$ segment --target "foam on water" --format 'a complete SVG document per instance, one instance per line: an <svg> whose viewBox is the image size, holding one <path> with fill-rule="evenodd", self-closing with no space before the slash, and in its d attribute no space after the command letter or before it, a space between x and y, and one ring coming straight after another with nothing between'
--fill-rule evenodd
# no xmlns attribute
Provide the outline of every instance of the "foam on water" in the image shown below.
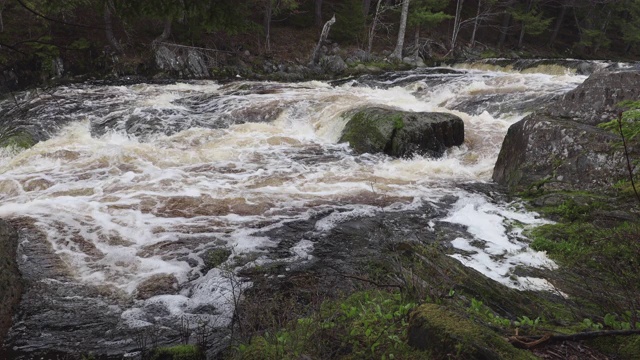
<svg viewBox="0 0 640 360"><path fill-rule="evenodd" d="M384 211L416 209L425 201L436 201L448 194L461 197L445 220L466 226L473 238L455 240L452 244L462 252L453 256L497 281L519 288L546 288L550 285L539 279L512 279L515 266L554 267L542 254L531 251L519 235L509 229L508 223L540 224L534 215L487 202L484 197L461 192L455 186L456 182L488 181L507 127L525 115L482 111L474 114L452 109L460 100L488 92L512 93L512 100L532 93L561 94L585 79L574 75L511 74L473 71L432 83L433 77L418 76L412 84L382 88L343 86L333 87L321 82L286 84L242 82L225 85L204 81L190 84L102 87L83 85L59 88L50 97L83 104L77 111L64 114L75 119L50 139L24 151L4 150L0 155L0 218L30 218L77 281L94 285L106 285L132 295L143 281L156 274L171 274L179 281L179 293L140 301L122 316L131 327L147 325L146 308L163 305L172 316L197 313L207 303L217 309L221 323L229 321L234 288L247 285L219 268L205 269L203 258L206 251L222 247L233 250L233 257L248 253L267 253L278 241L257 234L290 221L308 219L317 214L329 214L316 223L315 231L327 231L343 221ZM345 144L336 144L346 121L340 114L363 105L392 106L406 110L455 112L465 122L466 144L448 150L443 158L391 159L382 155L354 155ZM59 102L38 101L33 122L43 121L57 114ZM290 262L309 260L314 246L304 239L290 249ZM255 264L266 260L258 255Z"/></svg>
<svg viewBox="0 0 640 360"><path fill-rule="evenodd" d="M554 287L544 279L522 278L513 275L513 270L518 266L553 269L558 266L543 253L532 250L521 236L521 228L509 231L508 227L534 226L544 224L549 222L538 218L537 214L514 210L506 206L500 206L490 203L482 196L478 195L464 194L453 206L449 214L443 221L464 225L472 238L456 238L451 244L462 253L452 254L454 258L484 274L488 277L511 287L530 290L543 289L550 289Z"/></svg>

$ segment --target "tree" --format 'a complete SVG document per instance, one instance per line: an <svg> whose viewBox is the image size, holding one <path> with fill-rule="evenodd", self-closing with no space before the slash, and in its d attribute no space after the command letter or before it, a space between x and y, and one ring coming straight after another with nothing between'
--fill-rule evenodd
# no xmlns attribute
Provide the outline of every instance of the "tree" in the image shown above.
<svg viewBox="0 0 640 360"><path fill-rule="evenodd" d="M460 29L462 25L461 12L462 14L462 8L464 1L465 0L457 0L456 3L456 10L455 14L453 30L452 31L451 42L450 47L451 45L451 51L455 49L458 36Z"/></svg>
<svg viewBox="0 0 640 360"><path fill-rule="evenodd" d="M636 0L627 0L621 2L618 6L616 19L617 17L616 23L619 28L622 35L622 39L627 45L624 53L628 53L632 47L640 44L640 1Z"/></svg>
<svg viewBox="0 0 640 360"><path fill-rule="evenodd" d="M409 12L408 24L413 27L415 32L414 37L414 56L418 56L421 48L422 48L420 36L422 28L431 29L443 21L453 17L441 11L446 8L448 4L448 0L413 0L412 11Z"/></svg>
<svg viewBox="0 0 640 360"><path fill-rule="evenodd" d="M318 26L322 26L322 6L323 0L315 0L314 15L315 21L315 25Z"/></svg>
<svg viewBox="0 0 640 360"><path fill-rule="evenodd" d="M116 38L113 31L112 20L112 11L114 11L114 5L112 0L104 0L103 21L104 19L105 35L107 40L116 52L122 54L124 51L122 47Z"/></svg>
<svg viewBox="0 0 640 360"><path fill-rule="evenodd" d="M610 6L621 0L595 0L587 2L586 6L581 4L574 7L574 17L580 38L580 40L576 45L578 50L586 49L594 56L602 46L608 46L611 41L607 33L612 18L614 7Z"/></svg>
<svg viewBox="0 0 640 360"><path fill-rule="evenodd" d="M362 7L362 0L345 0L335 7L336 22L332 32L332 39L352 43L361 43L364 38L364 31L366 23L366 18L363 14Z"/></svg>
<svg viewBox="0 0 640 360"><path fill-rule="evenodd" d="M0 0L0 32L4 32L3 12L4 9L6 5L6 1L8 0Z"/></svg>
<svg viewBox="0 0 640 360"><path fill-rule="evenodd" d="M393 52L389 57L401 60L402 58L402 53L404 42L404 38L406 29L408 12L410 0L403 0L403 4L402 7L400 24L396 46Z"/></svg>
<svg viewBox="0 0 640 360"><path fill-rule="evenodd" d="M560 4L560 12L558 16L556 18L554 27L549 42L549 46L553 46L553 45L556 41L560 30L565 18L568 9L570 5L564 2Z"/></svg>
<svg viewBox="0 0 640 360"><path fill-rule="evenodd" d="M520 33L517 48L522 48L525 34L538 35L544 32L548 27L553 18L543 18L543 13L538 8L539 4L534 0L528 0L525 6L516 6L512 14L515 21L520 21L521 25Z"/></svg>
<svg viewBox="0 0 640 360"><path fill-rule="evenodd" d="M262 4L264 8L264 18L263 22L265 35L265 47L267 52L271 52L271 43L270 39L271 31L271 24L273 16L278 15L285 11L290 11L295 9L299 6L296 0L259 0Z"/></svg>
<svg viewBox="0 0 640 360"><path fill-rule="evenodd" d="M369 59L371 55L373 43L373 39L377 28L380 24L380 18L381 14L385 11L385 7L381 6L383 0L378 0L374 17L368 31L368 44L366 54L366 58Z"/></svg>
<svg viewBox="0 0 640 360"><path fill-rule="evenodd" d="M496 0L479 0L476 10L476 16L472 19L473 25L473 29L471 38L468 44L472 47L475 46L477 34L483 23L491 21L495 17L500 14L496 11L495 7L498 1Z"/></svg>

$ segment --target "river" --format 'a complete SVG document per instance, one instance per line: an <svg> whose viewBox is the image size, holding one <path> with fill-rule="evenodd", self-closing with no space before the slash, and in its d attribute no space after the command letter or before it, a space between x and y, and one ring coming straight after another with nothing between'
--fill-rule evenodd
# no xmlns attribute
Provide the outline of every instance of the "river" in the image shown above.
<svg viewBox="0 0 640 360"><path fill-rule="evenodd" d="M132 351L139 345L130 331L153 326L178 331L182 320L224 328L230 323L236 291L252 285L235 276L240 268L264 265L280 239L263 235L292 221L317 218L314 231L322 234L345 220L387 212L414 210L447 196L456 198L440 219L424 219L424 231L432 231L441 221L464 226L469 235L452 240L453 257L505 285L520 289L550 290L551 285L543 279L515 276L515 266L555 267L545 255L529 249L521 230L545 222L514 203L496 202L483 195L467 191L461 184L490 182L492 170L508 127L531 111L582 83L587 77L559 67L531 69L524 72L460 67L426 69L333 82L280 83L239 81L223 84L210 81L192 81L165 85L139 84L123 86L82 84L21 93L0 103L0 113L45 138L29 150L5 149L0 153L0 217L11 221L20 231L19 264L28 286L8 342L20 357L45 349L114 353ZM346 121L341 114L354 108L372 105L391 106L405 110L449 112L464 119L465 144L448 150L443 158L394 159L383 155L354 155L346 144L337 143ZM284 262L297 263L313 259L314 241L302 239L290 245ZM140 296L150 281L166 284L147 296ZM219 248L223 258L211 269L207 258Z"/></svg>

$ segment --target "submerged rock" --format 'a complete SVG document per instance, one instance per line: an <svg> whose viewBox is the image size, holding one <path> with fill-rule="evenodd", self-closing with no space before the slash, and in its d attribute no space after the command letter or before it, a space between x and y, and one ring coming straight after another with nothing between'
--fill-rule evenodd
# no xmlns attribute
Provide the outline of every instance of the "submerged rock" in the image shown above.
<svg viewBox="0 0 640 360"><path fill-rule="evenodd" d="M431 112L409 112L379 107L372 107L358 110L350 115L350 119L345 128L339 142L348 142L356 153L383 153L396 157L409 157L415 154L437 157L441 156L448 147L461 145L464 141L464 123L460 118L452 114Z"/></svg>
<svg viewBox="0 0 640 360"><path fill-rule="evenodd" d="M14 228L4 221L0 219L0 355L1 355L4 339L12 322L12 317L19 301L22 289L22 284L16 261L16 254L18 238L17 234Z"/></svg>
<svg viewBox="0 0 640 360"><path fill-rule="evenodd" d="M157 274L150 277L139 284L136 290L136 298L145 300L158 295L175 294L177 289L178 282L175 276L171 274Z"/></svg>
<svg viewBox="0 0 640 360"><path fill-rule="evenodd" d="M637 99L640 95L640 70L614 70L595 73L582 84L545 108L526 117L510 127L503 143L493 174L493 180L516 192L534 187L552 190L589 190L606 189L627 176L622 151L613 145L619 141L619 137L610 132L600 129L596 125L614 119L620 109L615 105L624 100Z"/></svg>
<svg viewBox="0 0 640 360"><path fill-rule="evenodd" d="M32 147L37 142L32 134L22 129L15 129L14 131L0 135L0 147L12 147L26 149Z"/></svg>

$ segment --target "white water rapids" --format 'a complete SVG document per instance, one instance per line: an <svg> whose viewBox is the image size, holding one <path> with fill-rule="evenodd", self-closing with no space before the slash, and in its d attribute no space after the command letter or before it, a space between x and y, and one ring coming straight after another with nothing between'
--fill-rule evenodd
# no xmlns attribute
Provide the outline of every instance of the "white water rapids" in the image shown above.
<svg viewBox="0 0 640 360"><path fill-rule="evenodd" d="M260 231L325 212L329 215L316 223L316 231L327 231L341 221L378 212L418 208L420 204L453 195L459 199L441 221L464 225L472 238L455 239L456 259L513 288L544 289L551 287L545 280L517 277L511 273L515 266L554 267L545 255L529 249L520 234L523 226L543 223L536 215L462 190L455 184L489 181L507 127L540 105L533 100L564 93L580 84L586 76L464 70L452 70L448 73L408 73L379 87L355 86L352 81L335 87L321 81L292 84L238 82L225 85L207 81L161 85L102 86L76 85L24 97L21 101L40 104L30 112L34 122L45 121L53 116L66 119L67 124L50 138L25 151L7 150L0 154L0 218L30 220L63 263L70 280L85 284L108 287L129 297L145 279L158 274L173 274L178 284L175 293L135 301L130 309L122 309L122 320L129 326L148 326L143 310L150 304L162 304L172 316L193 314L206 305L212 305L224 315L221 326L231 312L229 275L218 268L204 271L203 253L218 247L232 250L231 260L251 252L256 259L246 266L267 261L262 256L279 240L254 235ZM450 149L443 158L394 159L381 155L354 155L347 145L337 143L346 120L339 115L355 107L382 104L406 110L452 112L465 120L465 145ZM312 256L313 242L302 241L292 248L289 261L304 261ZM337 205L349 211L330 212ZM435 225L425 220L425 231Z"/></svg>

